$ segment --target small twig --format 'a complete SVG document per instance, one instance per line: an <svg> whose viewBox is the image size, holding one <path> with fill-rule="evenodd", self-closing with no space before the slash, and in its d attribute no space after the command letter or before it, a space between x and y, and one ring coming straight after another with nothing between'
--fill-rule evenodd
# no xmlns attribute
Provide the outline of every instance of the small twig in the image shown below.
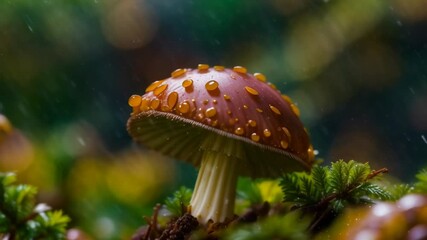
<svg viewBox="0 0 427 240"><path fill-rule="evenodd" d="M151 233L152 229L152 225L150 224L151 220L148 217L144 217L144 218L148 224L148 227L145 233L144 232L143 240L149 240L149 237Z"/></svg>
<svg viewBox="0 0 427 240"><path fill-rule="evenodd" d="M158 220L158 216L161 206L161 204L156 204L156 205L153 209L153 215L151 225L154 226L154 232L157 237L158 231L156 230L158 230L157 226Z"/></svg>
<svg viewBox="0 0 427 240"><path fill-rule="evenodd" d="M315 220L314 222L310 223L309 231L312 232L313 232L313 231L317 226L324 218L330 210L329 208L326 208L318 218L312 219Z"/></svg>
<svg viewBox="0 0 427 240"><path fill-rule="evenodd" d="M368 175L365 180L366 181L367 181L379 175L380 174L387 173L390 171L386 168L382 168L378 170L374 170L369 174Z"/></svg>
<svg viewBox="0 0 427 240"><path fill-rule="evenodd" d="M143 240L147 240L156 238L158 234L157 224L158 216L161 206L160 204L156 204L156 205L153 209L153 214L151 218L145 217L144 218L148 224L148 227L144 235L143 236Z"/></svg>

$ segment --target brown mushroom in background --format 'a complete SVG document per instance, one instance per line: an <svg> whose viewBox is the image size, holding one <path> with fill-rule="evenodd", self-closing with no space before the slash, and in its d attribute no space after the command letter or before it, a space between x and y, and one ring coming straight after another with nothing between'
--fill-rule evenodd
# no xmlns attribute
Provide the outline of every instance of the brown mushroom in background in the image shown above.
<svg viewBox="0 0 427 240"><path fill-rule="evenodd" d="M14 128L8 119L4 115L0 114L0 171L22 171L26 169L30 165L34 158L34 152L33 147L31 143L18 129Z"/></svg>
<svg viewBox="0 0 427 240"><path fill-rule="evenodd" d="M129 105L134 108L127 125L128 131L135 141L169 156L189 162L200 168L191 203L192 215L198 218L204 224L210 220L220 223L233 216L236 186L238 176L263 177L276 177L285 172L309 170L313 162L313 150L306 132L298 116L299 112L297 108L286 95L281 95L272 84L266 83L266 77L259 73L249 74L245 68L239 66L229 70L219 65L212 68L205 64L200 64L197 69L176 69L169 78L153 82L146 90L144 95L132 95L129 100Z"/></svg>
<svg viewBox="0 0 427 240"><path fill-rule="evenodd" d="M396 202L380 202L372 206L362 208L350 209L340 218L330 230L320 234L316 239L325 239L338 240L342 239L357 240L369 240L373 239L378 240L403 239L408 240L423 240L427 239L427 195L417 194L409 194L404 196Z"/></svg>
<svg viewBox="0 0 427 240"><path fill-rule="evenodd" d="M4 115L0 114L0 143L3 142L12 131L13 130L12 126L10 122Z"/></svg>

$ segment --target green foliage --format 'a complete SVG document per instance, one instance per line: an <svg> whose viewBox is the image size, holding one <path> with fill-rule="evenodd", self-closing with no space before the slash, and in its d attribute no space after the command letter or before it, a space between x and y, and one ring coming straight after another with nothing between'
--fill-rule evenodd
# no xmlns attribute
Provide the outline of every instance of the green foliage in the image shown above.
<svg viewBox="0 0 427 240"><path fill-rule="evenodd" d="M330 167L315 166L310 174L304 173L292 173L284 175L281 180L280 184L284 193L284 201L294 203L298 206L304 206L321 202L326 200L330 202L339 201L346 201L350 203L355 203L364 202L376 199L381 200L386 200L390 199L390 194L379 186L371 182L378 174L372 173L370 167L367 163L363 164L353 161L345 162L341 160L332 164Z"/></svg>
<svg viewBox="0 0 427 240"><path fill-rule="evenodd" d="M351 205L371 203L375 200L387 200L391 199L391 194L378 185L371 181L376 178L382 173L387 171L383 169L373 172L367 163L363 164L353 161L345 162L341 160L332 164L331 167L315 166L310 174L306 173L292 173L284 175L281 179L280 184L284 193L284 202L289 202L294 204L295 208L301 208L304 212L315 215L311 228L316 226L329 216L335 216L342 211L344 207Z"/></svg>
<svg viewBox="0 0 427 240"><path fill-rule="evenodd" d="M238 182L237 191L238 196L240 199L248 202L250 206L258 205L264 202L275 203L279 203L283 198L283 194L279 185L278 180L266 179L260 179L256 180L248 178L240 178Z"/></svg>
<svg viewBox="0 0 427 240"><path fill-rule="evenodd" d="M0 236L6 237L10 239L65 239L65 234L67 225L70 220L68 216L63 215L61 211L50 211L50 208L46 205L42 204L36 205L36 201L35 199L37 191L35 187L21 184L19 185L13 184L16 180L16 175L12 173L0 173Z"/></svg>
<svg viewBox="0 0 427 240"><path fill-rule="evenodd" d="M395 201L410 193L416 193L427 194L427 169L422 169L416 176L417 181L413 184L397 184L387 187L387 189L391 196L391 200Z"/></svg>
<svg viewBox="0 0 427 240"><path fill-rule="evenodd" d="M427 194L427 169L423 169L416 175L417 181L414 186L415 188L415 192Z"/></svg>
<svg viewBox="0 0 427 240"><path fill-rule="evenodd" d="M386 188L388 192L389 192L391 197L390 200L395 201L396 201L404 196L413 192L414 191L414 187L409 184L394 184L396 185L392 185Z"/></svg>
<svg viewBox="0 0 427 240"><path fill-rule="evenodd" d="M237 190L237 194L240 198L245 200L249 202L250 206L251 205L262 203L262 197L261 192L259 188L254 182L252 179L246 178L240 178L238 182Z"/></svg>
<svg viewBox="0 0 427 240"><path fill-rule="evenodd" d="M277 215L266 218L254 224L250 224L242 225L237 228L231 228L225 235L223 239L238 240L247 240L270 239L276 239L299 240L310 239L307 231L306 230L309 224L309 219L305 218L301 218L301 214L297 212L293 212L286 215L282 216Z"/></svg>
<svg viewBox="0 0 427 240"><path fill-rule="evenodd" d="M258 180L240 179L238 185L239 198L236 204L236 208L243 207L237 214L241 216L228 223L215 224L189 231L190 239L235 239L240 240L273 239L313 239L324 234L330 234L329 230L322 232L328 228L338 217L345 209L350 210L352 206L373 204L379 201L395 201L406 195L415 191L426 192L427 170L421 171L417 176L418 182L414 184L397 184L381 180L380 176L388 169L372 170L368 163L360 163L353 161L345 162L341 160L326 166L315 165L310 173L291 173L283 176L279 180ZM190 189L181 187L174 195L166 200L166 208L176 217L182 216L186 211L192 194ZM174 221L170 232L176 228L186 226ZM353 223L348 219L343 222L343 226ZM283 197L284 202L277 202L278 197ZM358 219L362 215L355 215L352 219Z"/></svg>
<svg viewBox="0 0 427 240"><path fill-rule="evenodd" d="M174 193L173 197L170 197L166 199L165 204L167 209L176 217L182 216L187 210L187 206L189 206L192 194L192 190L183 186L179 189L179 190Z"/></svg>

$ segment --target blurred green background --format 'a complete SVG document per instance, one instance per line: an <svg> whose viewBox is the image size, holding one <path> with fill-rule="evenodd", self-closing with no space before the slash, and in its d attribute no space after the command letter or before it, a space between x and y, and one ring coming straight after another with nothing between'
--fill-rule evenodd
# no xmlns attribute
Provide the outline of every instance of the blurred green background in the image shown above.
<svg viewBox="0 0 427 240"><path fill-rule="evenodd" d="M426 165L427 145L427 0L286 0L246 1L226 0L204 1L127 0L0 0L0 113L7 116L17 130L14 140L0 144L0 171L17 171L20 181L36 185L40 192L40 200L63 210L73 218L72 226L81 228L96 239L127 239L144 222L143 215L151 215L152 207L181 185L192 187L197 173L192 167L135 146L126 132L125 125L131 111L126 102L131 94L141 94L150 82L167 77L178 67L196 67L198 63L229 66L243 65L251 72L261 72L284 93L290 95L300 108L302 120L309 130L318 156L328 162L340 159L370 162L373 168L389 167L391 175L408 182L419 168Z"/></svg>

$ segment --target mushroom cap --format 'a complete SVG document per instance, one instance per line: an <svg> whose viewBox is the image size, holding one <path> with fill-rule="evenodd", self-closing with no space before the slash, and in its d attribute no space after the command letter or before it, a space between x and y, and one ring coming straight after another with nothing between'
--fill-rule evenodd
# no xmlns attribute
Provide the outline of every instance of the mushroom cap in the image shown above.
<svg viewBox="0 0 427 240"><path fill-rule="evenodd" d="M34 159L34 154L33 147L30 141L18 130L13 127L11 123L4 115L0 114L0 168L3 171L21 171L26 169Z"/></svg>
<svg viewBox="0 0 427 240"><path fill-rule="evenodd" d="M225 148L212 146L208 148L202 144L208 134L215 134L222 137L235 140L235 144L242 144L245 156L233 156L239 159L239 174L252 177L276 177L285 172L305 170L309 170L313 162L313 150L307 133L298 117L299 111L288 96L280 94L273 84L267 83L264 75L258 73L250 74L242 67L227 69L221 66L211 68L201 63L197 69L178 69L171 73L171 77L163 80L157 81L148 86L144 95L132 95L129 100L129 105L133 107L133 112L128 121L127 129L134 140L148 147L175 158L190 162L196 166L200 166L201 156L205 150L222 152L226 155L234 154Z"/></svg>

